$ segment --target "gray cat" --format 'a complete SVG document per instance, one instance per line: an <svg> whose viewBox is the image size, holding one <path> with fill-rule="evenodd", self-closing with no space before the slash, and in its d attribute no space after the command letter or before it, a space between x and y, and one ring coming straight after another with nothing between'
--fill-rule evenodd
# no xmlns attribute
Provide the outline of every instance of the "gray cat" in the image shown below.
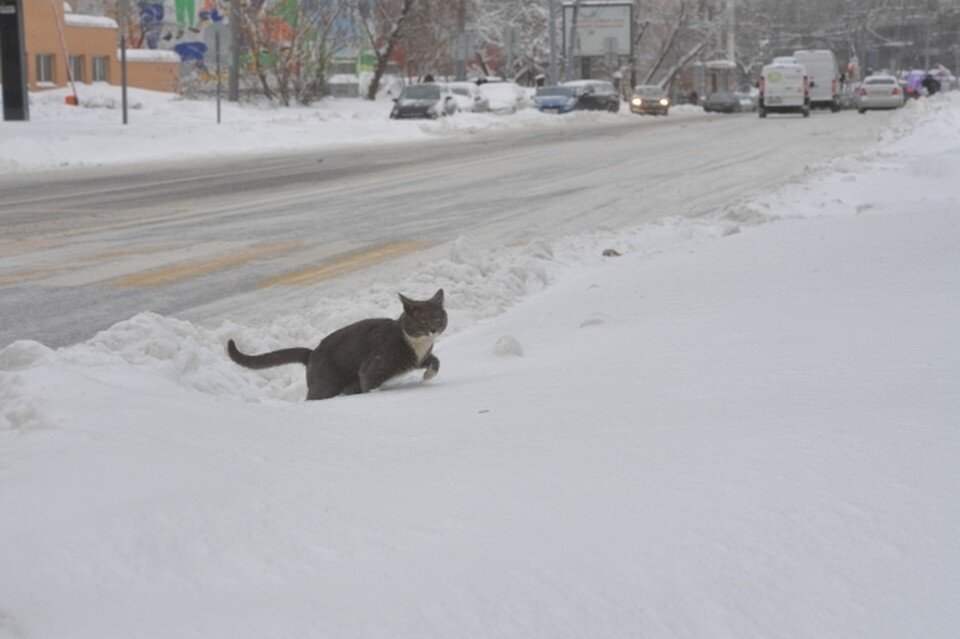
<svg viewBox="0 0 960 639"><path fill-rule="evenodd" d="M398 319L380 318L362 320L339 329L325 337L313 351L305 347L284 349L258 355L246 355L238 350L233 340L228 341L227 350L231 359L238 364L253 369L260 369L286 364L298 363L306 365L307 400L324 399L340 395L363 393L377 388L391 378L418 368L426 369L422 379L429 380L439 372L440 360L431 353L435 338L447 327L447 314L443 307L444 292L441 288L430 300L416 301L399 295L404 310Z"/></svg>

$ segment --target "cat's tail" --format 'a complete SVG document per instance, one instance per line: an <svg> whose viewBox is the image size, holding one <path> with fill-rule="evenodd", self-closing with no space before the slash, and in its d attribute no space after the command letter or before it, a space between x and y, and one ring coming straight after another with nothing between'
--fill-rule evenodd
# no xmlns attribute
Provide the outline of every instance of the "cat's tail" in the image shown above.
<svg viewBox="0 0 960 639"><path fill-rule="evenodd" d="M251 369L260 369L295 363L307 365L311 349L301 347L284 349L257 355L249 355L239 352L232 338L227 345L228 356L238 364Z"/></svg>

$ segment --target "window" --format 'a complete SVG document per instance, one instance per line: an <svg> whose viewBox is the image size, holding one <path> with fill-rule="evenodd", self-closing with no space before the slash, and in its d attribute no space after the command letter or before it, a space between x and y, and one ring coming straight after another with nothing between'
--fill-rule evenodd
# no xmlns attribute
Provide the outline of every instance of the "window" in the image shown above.
<svg viewBox="0 0 960 639"><path fill-rule="evenodd" d="M36 59L36 79L37 83L51 84L55 84L54 71L54 64L55 56L52 54L37 54Z"/></svg>
<svg viewBox="0 0 960 639"><path fill-rule="evenodd" d="M92 82L109 82L109 58L106 56L97 56L92 58Z"/></svg>
<svg viewBox="0 0 960 639"><path fill-rule="evenodd" d="M79 55L72 55L68 57L72 78L74 82L85 82L85 56Z"/></svg>

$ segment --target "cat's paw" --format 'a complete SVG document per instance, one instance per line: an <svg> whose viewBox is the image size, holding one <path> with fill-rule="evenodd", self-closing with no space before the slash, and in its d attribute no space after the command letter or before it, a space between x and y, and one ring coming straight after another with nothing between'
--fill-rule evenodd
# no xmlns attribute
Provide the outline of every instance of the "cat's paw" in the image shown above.
<svg viewBox="0 0 960 639"><path fill-rule="evenodd" d="M423 381L427 381L433 378L437 375L439 369L431 367L424 372L423 377Z"/></svg>

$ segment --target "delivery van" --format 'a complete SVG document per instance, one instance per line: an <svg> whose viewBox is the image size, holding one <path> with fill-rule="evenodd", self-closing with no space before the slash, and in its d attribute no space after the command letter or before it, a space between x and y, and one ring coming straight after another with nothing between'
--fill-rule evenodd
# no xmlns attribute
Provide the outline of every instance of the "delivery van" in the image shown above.
<svg viewBox="0 0 960 639"><path fill-rule="evenodd" d="M809 88L811 108L829 108L834 112L840 111L840 76L836 58L833 52L825 49L819 50L796 50L793 55L797 62L805 67L809 80Z"/></svg>
<svg viewBox="0 0 960 639"><path fill-rule="evenodd" d="M805 67L799 64L780 63L763 66L759 83L759 92L758 109L759 117L764 118L770 113L800 113L805 117L809 117L810 111L810 102L808 88L808 82Z"/></svg>

